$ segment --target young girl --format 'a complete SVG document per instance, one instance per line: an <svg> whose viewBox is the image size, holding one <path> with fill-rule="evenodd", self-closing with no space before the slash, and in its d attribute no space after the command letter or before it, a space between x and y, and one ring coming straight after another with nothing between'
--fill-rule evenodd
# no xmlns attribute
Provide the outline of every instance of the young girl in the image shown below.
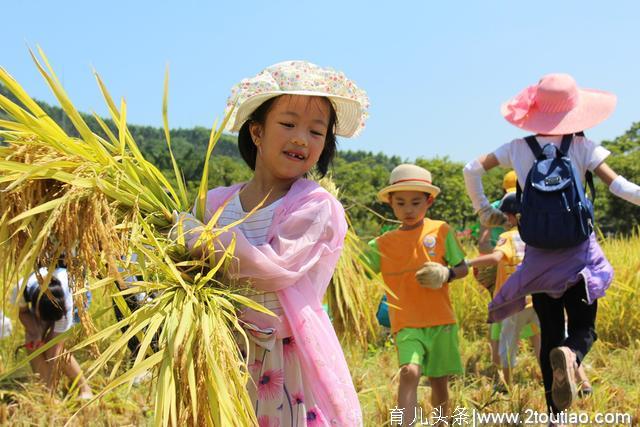
<svg viewBox="0 0 640 427"><path fill-rule="evenodd" d="M613 270L592 233L587 240L576 246L563 249L541 249L528 245L522 265L507 281L489 305L489 321L499 321L523 307L525 294L533 294L533 304L541 324L541 362L547 405L553 414L569 407L575 397L575 370L582 361L596 339L595 324L598 298L603 297L612 280ZM594 126L606 119L615 108L616 95L600 91L578 88L574 79L567 74L551 74L542 78L537 85L528 87L501 108L506 120L518 127L534 133L539 145L553 144L559 147L564 135L573 135L573 140L567 153L580 177L593 170L615 195L635 204L640 204L640 188L614 172L605 162L610 152L584 137L581 131ZM469 163L464 168L465 183L469 195L482 223L496 226L504 221L503 214L490 206L483 192L481 177L485 172L498 165L515 169L520 187L524 188L525 180L535 160L530 147L521 139L517 139ZM568 316L568 336L565 340L564 313L565 308Z"/></svg>
<svg viewBox="0 0 640 427"><path fill-rule="evenodd" d="M46 292L42 291L38 276L45 279L48 274L48 268L41 268L38 272L31 275L22 291L17 297L17 301L19 308L19 318L25 329L25 347L30 354L60 334L70 329L73 324L73 302L71 292L69 288L67 272L65 268L56 268L53 272ZM92 397L92 393L78 363L72 354L62 357L64 343L60 342L55 345L33 359L31 363L33 369L51 389L56 375L54 371L56 364L60 362L60 368L71 381L78 379L79 397L83 399L88 399Z"/></svg>
<svg viewBox="0 0 640 427"><path fill-rule="evenodd" d="M243 80L234 88L228 106L237 108L230 122L230 130L239 131L238 144L241 155L255 173L249 182L213 189L208 193L205 217L207 222L219 207L228 202L217 222L217 226L224 226L244 217L264 200L262 206L242 223L220 237L221 246L227 246L235 234L236 240L234 276L247 280L251 287L250 297L270 309L277 317L270 316L247 309L240 314L251 341L247 349L241 339L238 344L247 358L253 381L248 385L260 425L301 426L358 426L362 424L361 410L342 350L321 302L342 248L347 227L342 206L333 196L305 176L315 167L322 176L326 173L336 151L336 135L351 137L364 125L368 103L367 95L341 73L302 61L289 61L270 66L255 77ZM201 225L188 214L181 214L185 231ZM198 255L200 249L192 247L198 232L188 233L192 254Z"/></svg>

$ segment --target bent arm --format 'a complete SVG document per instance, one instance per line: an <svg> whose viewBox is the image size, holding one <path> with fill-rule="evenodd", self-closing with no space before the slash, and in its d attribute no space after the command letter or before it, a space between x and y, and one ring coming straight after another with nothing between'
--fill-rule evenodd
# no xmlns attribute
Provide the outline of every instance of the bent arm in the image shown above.
<svg viewBox="0 0 640 427"><path fill-rule="evenodd" d="M478 248L480 253L483 254L491 253L493 251L493 247L491 239L491 229L485 227L481 225L480 228L480 233L479 231L480 236L478 242Z"/></svg>
<svg viewBox="0 0 640 427"><path fill-rule="evenodd" d="M616 172L605 162L604 161L594 169L595 174L609 187L612 183L618 176Z"/></svg>
<svg viewBox="0 0 640 427"><path fill-rule="evenodd" d="M467 263L464 261L453 267L451 267L451 269L456 280L457 279L461 279L467 276L468 272L468 268Z"/></svg>
<svg viewBox="0 0 640 427"><path fill-rule="evenodd" d="M291 286L297 282L320 264L325 268L332 271L342 249L347 227L342 207L336 199L326 197L310 201L287 215L283 221L275 225L274 235L268 243L255 246L250 243L239 230L223 233L220 237L220 244L224 247L228 247L235 235L235 256L238 260L231 263L230 270L232 276L249 279L254 286L260 290L272 292Z"/></svg>
<svg viewBox="0 0 640 427"><path fill-rule="evenodd" d="M490 254L481 255L473 259L468 261L468 265L472 267L485 266L490 266L497 265L498 263L504 256L503 252L499 251L495 251Z"/></svg>
<svg viewBox="0 0 640 427"><path fill-rule="evenodd" d="M26 331L25 336L28 337L34 337L36 336L42 339L42 334L43 332L33 313L27 308L20 308L19 313L19 319L25 328Z"/></svg>
<svg viewBox="0 0 640 427"><path fill-rule="evenodd" d="M466 188L473 205L473 207L476 212L490 204L484 193L482 181L482 176L489 170L499 165L498 158L491 152L490 154L484 155L468 163L463 169L463 174Z"/></svg>
<svg viewBox="0 0 640 427"><path fill-rule="evenodd" d="M603 162L596 167L594 171L599 178L608 186L611 193L624 200L636 205L640 205L640 186L627 180L627 179L622 176L617 174L609 165Z"/></svg>

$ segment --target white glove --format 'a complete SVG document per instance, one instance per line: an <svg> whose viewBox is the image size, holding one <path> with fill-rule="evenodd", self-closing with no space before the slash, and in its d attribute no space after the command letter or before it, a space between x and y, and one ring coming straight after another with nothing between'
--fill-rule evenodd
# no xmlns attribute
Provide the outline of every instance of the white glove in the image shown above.
<svg viewBox="0 0 640 427"><path fill-rule="evenodd" d="M169 238L172 240L177 240L179 236L189 237L190 234L194 231L202 231L205 225L190 213L173 211L172 215L173 219L173 225L169 233Z"/></svg>
<svg viewBox="0 0 640 427"><path fill-rule="evenodd" d="M480 223L483 226L487 228L491 228L504 226L508 221L508 219L504 213L498 209L495 208L490 205L487 205L479 210L478 212Z"/></svg>
<svg viewBox="0 0 640 427"><path fill-rule="evenodd" d="M441 264L434 262L426 262L420 270L416 274L416 279L422 287L433 289L441 288L449 279L449 269Z"/></svg>

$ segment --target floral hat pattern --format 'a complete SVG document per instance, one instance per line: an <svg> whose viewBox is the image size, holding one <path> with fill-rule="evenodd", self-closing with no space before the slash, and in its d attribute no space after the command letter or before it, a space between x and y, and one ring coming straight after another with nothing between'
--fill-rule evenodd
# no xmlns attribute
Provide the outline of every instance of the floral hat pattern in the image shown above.
<svg viewBox="0 0 640 427"><path fill-rule="evenodd" d="M244 79L233 87L230 96L227 101L226 112L234 109L227 126L228 131L238 132L242 125L261 104L271 98L286 94L325 97L331 101L337 113L336 134L345 137L350 137L358 135L364 127L368 116L369 100L365 91L361 89L341 72L328 68L323 68L306 61L285 61L268 67L254 77Z"/></svg>

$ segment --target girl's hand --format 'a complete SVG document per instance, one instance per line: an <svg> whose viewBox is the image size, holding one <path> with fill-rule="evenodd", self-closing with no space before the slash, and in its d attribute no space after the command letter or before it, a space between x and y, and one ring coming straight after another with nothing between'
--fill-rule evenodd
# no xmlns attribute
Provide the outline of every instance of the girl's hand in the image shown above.
<svg viewBox="0 0 640 427"><path fill-rule="evenodd" d="M448 268L436 262L426 262L420 270L415 274L416 279L421 286L426 288L435 289L441 288L448 280L450 272Z"/></svg>
<svg viewBox="0 0 640 427"><path fill-rule="evenodd" d="M190 213L186 212L181 212L173 211L173 225L169 233L169 238L172 240L177 240L180 235L187 237L195 230L203 231L205 225L194 216ZM182 230L179 230L181 226Z"/></svg>
<svg viewBox="0 0 640 427"><path fill-rule="evenodd" d="M479 210L478 212L480 223L483 227L491 228L504 226L508 221L506 215L500 210L495 208L490 205L487 205Z"/></svg>

